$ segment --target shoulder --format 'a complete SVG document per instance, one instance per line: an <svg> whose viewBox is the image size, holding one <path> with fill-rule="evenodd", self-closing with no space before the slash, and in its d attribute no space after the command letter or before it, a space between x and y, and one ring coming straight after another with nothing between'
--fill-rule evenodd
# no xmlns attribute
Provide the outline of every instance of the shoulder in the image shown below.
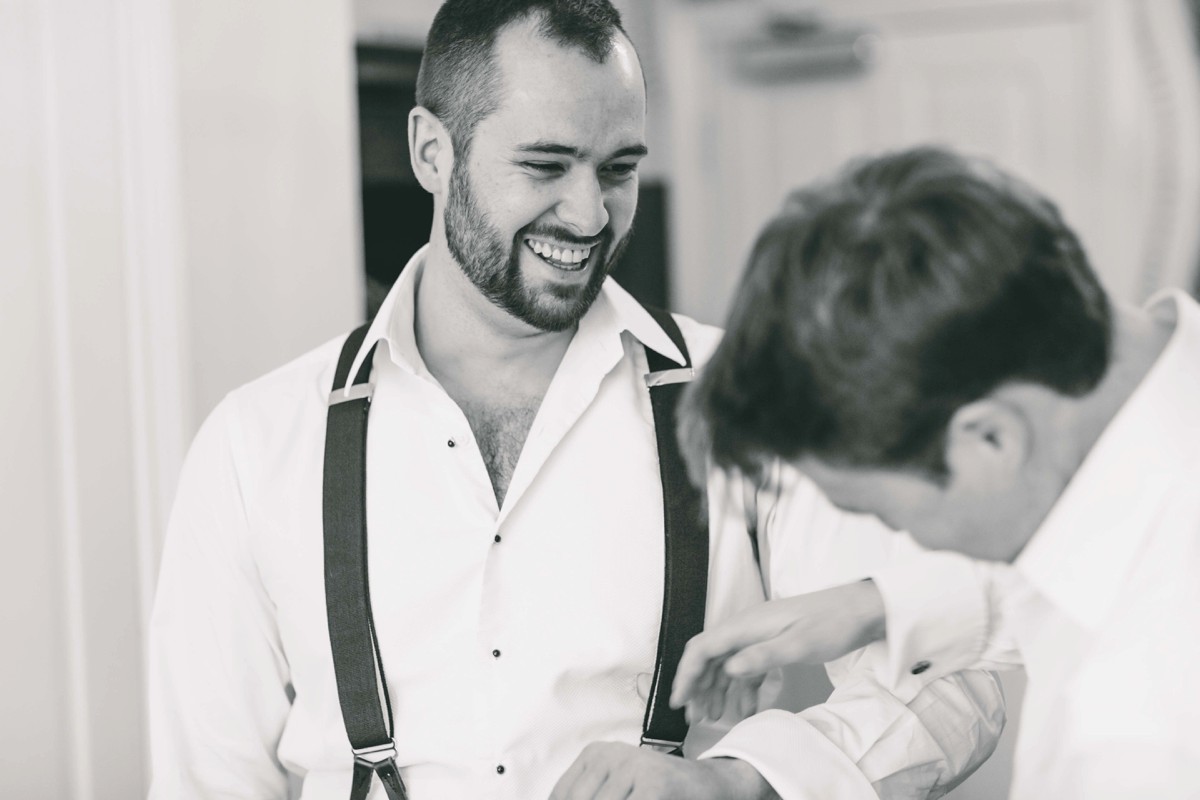
<svg viewBox="0 0 1200 800"><path fill-rule="evenodd" d="M341 334L279 367L231 391L223 402L238 416L264 411L278 415L282 410L315 405L323 408L331 391L334 371L346 334Z"/></svg>
<svg viewBox="0 0 1200 800"><path fill-rule="evenodd" d="M223 439L233 466L244 483L243 491L253 488L264 478L293 462L308 462L323 442L327 404L338 356L345 337L344 333L275 369L229 392L212 411L192 447L198 447L205 436Z"/></svg>

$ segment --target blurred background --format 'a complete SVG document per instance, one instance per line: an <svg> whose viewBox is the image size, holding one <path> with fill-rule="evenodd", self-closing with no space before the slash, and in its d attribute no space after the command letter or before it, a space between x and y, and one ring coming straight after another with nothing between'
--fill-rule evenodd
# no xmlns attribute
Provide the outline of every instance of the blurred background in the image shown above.
<svg viewBox="0 0 1200 800"><path fill-rule="evenodd" d="M430 205L409 171L404 128L424 36L437 0L205 0L0 0L0 361L6 374L0 401L0 499L5 517L0 555L0 615L3 631L0 797L111 800L143 796L148 785L143 648L164 526L183 453L201 420L225 392L347 329L364 318L429 231ZM1077 230L1106 286L1119 298L1138 302L1165 285L1197 290L1200 234L1200 0L621 0L626 26L642 56L650 90L650 156L644 164L636 240L617 275L637 296L718 324L755 232L792 187L830 171L850 156L922 142L941 142L996 159L1051 195ZM959 800L997 800L1007 795L1013 723L996 757L952 795ZM1023 679L1006 675L1014 723ZM795 702L818 699L824 685L814 677Z"/></svg>

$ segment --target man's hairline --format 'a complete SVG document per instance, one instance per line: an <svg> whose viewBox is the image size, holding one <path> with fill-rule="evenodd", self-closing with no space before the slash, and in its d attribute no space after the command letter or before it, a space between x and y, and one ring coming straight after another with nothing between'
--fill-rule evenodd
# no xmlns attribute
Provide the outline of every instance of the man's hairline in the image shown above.
<svg viewBox="0 0 1200 800"><path fill-rule="evenodd" d="M456 161L459 156L469 156L476 129L480 123L494 115L501 106L507 88L496 53L500 37L510 28L533 21L533 34L563 50L581 51L591 59L591 53L583 46L573 42L563 43L543 31L537 17L544 19L548 12L541 8L531 8L514 17L494 31L487 51L484 56L487 73L485 80L494 80L496 84L493 107L485 113L471 119L468 128L461 132L457 144L461 146L461 153L456 152ZM642 78L644 106L648 107L648 85L640 54L629 35L618 25L614 25L608 49L597 63L607 64L614 50L617 36L624 37L635 57L638 71ZM443 117L421 105L445 126L453 141L456 137L455 132L450 129Z"/></svg>

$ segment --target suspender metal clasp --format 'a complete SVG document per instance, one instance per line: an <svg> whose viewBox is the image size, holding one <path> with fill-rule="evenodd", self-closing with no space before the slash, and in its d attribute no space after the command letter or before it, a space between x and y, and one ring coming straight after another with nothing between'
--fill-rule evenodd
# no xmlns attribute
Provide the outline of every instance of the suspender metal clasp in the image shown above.
<svg viewBox="0 0 1200 800"><path fill-rule="evenodd" d="M648 373L645 377L645 381L648 388L679 383L684 383L689 382L694 378L695 370L690 367L684 367L680 368L670 369Z"/></svg>
<svg viewBox="0 0 1200 800"><path fill-rule="evenodd" d="M375 769L379 765L395 758L397 753L393 739L382 745L353 749L356 763Z"/></svg>
<svg viewBox="0 0 1200 800"><path fill-rule="evenodd" d="M354 384L346 389L335 389L330 394L328 400L328 406L333 406L342 403L364 398L369 399L373 393L373 383L367 381L366 383Z"/></svg>
<svg viewBox="0 0 1200 800"><path fill-rule="evenodd" d="M683 742L670 740L656 739L642 735L639 746L653 749L659 752L670 754L676 754L681 753Z"/></svg>

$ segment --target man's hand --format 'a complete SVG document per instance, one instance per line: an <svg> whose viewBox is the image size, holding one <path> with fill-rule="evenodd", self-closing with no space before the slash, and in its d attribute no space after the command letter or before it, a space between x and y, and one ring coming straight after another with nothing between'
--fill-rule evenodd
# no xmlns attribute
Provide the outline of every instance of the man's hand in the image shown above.
<svg viewBox="0 0 1200 800"><path fill-rule="evenodd" d="M827 663L883 637L885 630L885 611L881 596L873 581L865 580L790 598L772 601L749 609L694 637L687 645L677 670L671 697L673 707L687 706L688 719L694 721L704 718L718 719L728 710L737 710L745 716L764 676L773 668L792 663Z"/></svg>
<svg viewBox="0 0 1200 800"><path fill-rule="evenodd" d="M778 800L778 796L752 766L737 759L716 758L699 761L676 757L621 743L590 743L559 780L549 800Z"/></svg>

